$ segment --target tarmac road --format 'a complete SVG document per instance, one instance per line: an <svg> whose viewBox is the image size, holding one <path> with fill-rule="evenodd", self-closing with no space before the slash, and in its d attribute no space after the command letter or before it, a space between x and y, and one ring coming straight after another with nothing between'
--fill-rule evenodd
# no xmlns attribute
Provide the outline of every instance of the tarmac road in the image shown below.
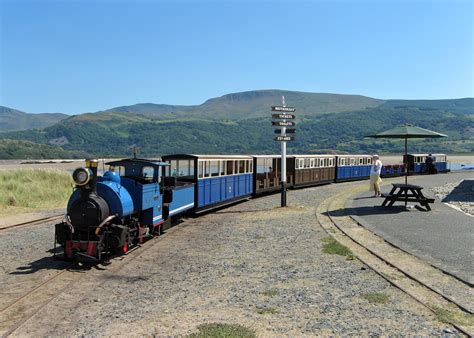
<svg viewBox="0 0 474 338"><path fill-rule="evenodd" d="M425 212L414 209L406 209L400 201L390 208L381 207L383 198L371 198L371 193L367 191L346 202L346 210L361 224L395 245L421 258L470 284L474 283L474 217L469 216L444 204L438 199L431 205L432 211ZM441 186L447 183L458 182L464 179L474 179L474 172L457 172L455 173L409 177L407 182L424 187L423 194L428 197L434 198L435 196L431 188ZM382 186L382 193L389 193L391 185Z"/></svg>

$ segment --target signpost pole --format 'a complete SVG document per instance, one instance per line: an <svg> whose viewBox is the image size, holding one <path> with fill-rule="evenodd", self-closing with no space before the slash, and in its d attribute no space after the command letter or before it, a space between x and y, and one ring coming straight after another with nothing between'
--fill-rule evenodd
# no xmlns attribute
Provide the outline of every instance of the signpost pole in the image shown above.
<svg viewBox="0 0 474 338"><path fill-rule="evenodd" d="M286 195L287 191L287 187L286 176L287 178L286 169L286 141L282 141L281 144L281 207L285 207L287 206ZM286 135L286 126L282 126L281 131L281 135L284 136ZM282 97L282 107L286 107L285 101L285 97L283 95ZM283 119L283 122L286 122L286 119Z"/></svg>
<svg viewBox="0 0 474 338"><path fill-rule="evenodd" d="M293 127L297 124L293 121L297 117L293 114L289 114L295 112L295 107L287 107L285 102L285 98L286 97L282 96L282 106L271 106L272 111L277 113L272 114L272 119L278 119L278 121L272 121L272 126L282 127L279 129L275 129L274 132L279 135L274 138L275 141L281 142L281 181L281 207L287 207L287 185L286 150L287 142L295 140L295 136L289 136L286 134L294 134L296 129L292 128L287 129L287 127Z"/></svg>

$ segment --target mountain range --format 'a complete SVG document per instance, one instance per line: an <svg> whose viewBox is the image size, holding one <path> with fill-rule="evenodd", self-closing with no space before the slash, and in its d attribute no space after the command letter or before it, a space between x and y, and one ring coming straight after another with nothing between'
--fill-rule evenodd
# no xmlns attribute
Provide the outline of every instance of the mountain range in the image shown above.
<svg viewBox="0 0 474 338"><path fill-rule="evenodd" d="M231 94L208 100L202 104L191 106L144 103L113 108L100 112L69 116L62 114L28 114L5 107L0 107L0 158L27 158L68 157L101 156L106 157L129 156L133 147L138 147L142 156L157 156L168 153L274 153L279 151L279 144L273 140L274 135L271 123L270 106L281 105L281 99L284 95L287 105L296 107L297 124L296 141L289 143L289 153L346 152L400 152L404 146L398 141L364 139L364 135L378 132L403 123L409 123L448 134L449 138L445 140L410 141L412 151L474 153L474 98L439 100L383 100L357 95L311 93L277 90L259 90Z"/></svg>

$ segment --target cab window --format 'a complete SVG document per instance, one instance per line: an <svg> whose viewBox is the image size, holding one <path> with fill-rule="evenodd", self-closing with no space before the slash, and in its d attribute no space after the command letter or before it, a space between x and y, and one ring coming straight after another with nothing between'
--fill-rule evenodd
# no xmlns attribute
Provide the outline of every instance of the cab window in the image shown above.
<svg viewBox="0 0 474 338"><path fill-rule="evenodd" d="M153 179L154 175L154 169L153 167L145 166L142 170L142 177L145 179Z"/></svg>

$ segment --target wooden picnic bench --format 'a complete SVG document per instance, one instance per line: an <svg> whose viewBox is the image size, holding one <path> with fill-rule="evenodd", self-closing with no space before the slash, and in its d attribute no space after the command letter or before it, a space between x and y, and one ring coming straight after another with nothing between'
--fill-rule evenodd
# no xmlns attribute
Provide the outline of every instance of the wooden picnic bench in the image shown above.
<svg viewBox="0 0 474 338"><path fill-rule="evenodd" d="M422 192L423 187L415 185L409 184L397 184L396 182L388 195L384 195L385 199L381 206L391 207L397 201L405 202L405 207L408 202L414 202L418 203L425 208L426 211L430 211L431 209L429 205L430 203L434 203L435 199L425 197ZM415 206L419 209L421 207Z"/></svg>

